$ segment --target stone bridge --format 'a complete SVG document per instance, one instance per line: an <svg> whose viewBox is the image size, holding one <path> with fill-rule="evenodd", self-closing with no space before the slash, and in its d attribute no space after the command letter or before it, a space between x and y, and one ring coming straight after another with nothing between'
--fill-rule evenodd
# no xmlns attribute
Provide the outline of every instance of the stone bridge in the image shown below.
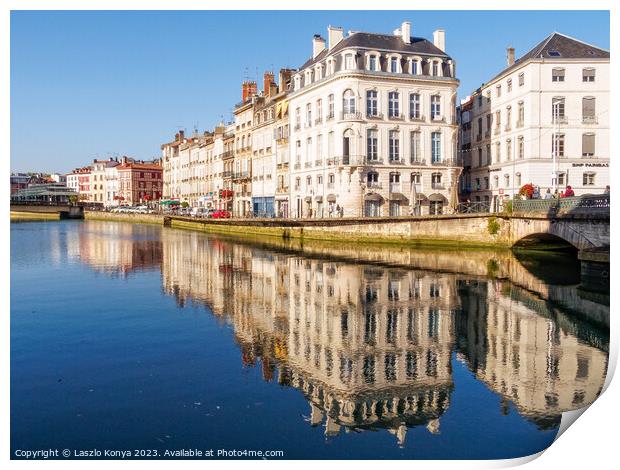
<svg viewBox="0 0 620 470"><path fill-rule="evenodd" d="M54 215L63 219L67 218L72 219L80 219L84 218L84 207L80 205L57 203L53 203L29 201L11 201L10 206L10 212L13 214Z"/></svg>

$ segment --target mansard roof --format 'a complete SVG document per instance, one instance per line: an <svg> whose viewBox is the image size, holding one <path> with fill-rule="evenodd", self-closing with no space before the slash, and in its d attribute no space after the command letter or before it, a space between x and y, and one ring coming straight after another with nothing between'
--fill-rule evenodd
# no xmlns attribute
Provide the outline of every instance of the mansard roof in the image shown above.
<svg viewBox="0 0 620 470"><path fill-rule="evenodd" d="M300 67L301 70L323 60L327 57L349 48L358 48L381 51L391 51L413 55L430 55L450 59L446 53L438 48L431 42L424 38L415 37L411 37L411 44L405 44L400 36L383 34L359 32L355 32L344 38L329 50L325 48L315 59L311 58Z"/></svg>

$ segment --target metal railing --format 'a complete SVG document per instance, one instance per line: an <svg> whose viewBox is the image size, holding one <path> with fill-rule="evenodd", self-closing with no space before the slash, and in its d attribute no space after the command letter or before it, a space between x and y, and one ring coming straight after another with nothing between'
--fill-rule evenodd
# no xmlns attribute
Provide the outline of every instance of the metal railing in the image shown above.
<svg viewBox="0 0 620 470"><path fill-rule="evenodd" d="M490 210L490 202L469 202L467 203L459 203L456 208L456 213L488 213Z"/></svg>
<svg viewBox="0 0 620 470"><path fill-rule="evenodd" d="M526 199L522 200L518 199L513 200L513 212L537 212L554 213L559 212L582 213L609 213L610 203L610 199L609 194L600 194L598 195L586 195L563 198L539 199Z"/></svg>

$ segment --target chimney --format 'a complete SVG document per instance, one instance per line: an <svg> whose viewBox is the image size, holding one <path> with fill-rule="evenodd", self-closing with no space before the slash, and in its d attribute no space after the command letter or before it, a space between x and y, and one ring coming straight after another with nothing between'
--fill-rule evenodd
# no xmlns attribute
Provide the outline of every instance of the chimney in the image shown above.
<svg viewBox="0 0 620 470"><path fill-rule="evenodd" d="M315 58L325 49L326 43L325 39L320 36L321 35L315 34L312 41L313 51L312 57Z"/></svg>
<svg viewBox="0 0 620 470"><path fill-rule="evenodd" d="M328 49L330 50L344 38L344 33L342 27L334 27L330 25L328 28Z"/></svg>
<svg viewBox="0 0 620 470"><path fill-rule="evenodd" d="M433 32L433 43L436 47L442 51L445 51L445 31L442 29L438 29Z"/></svg>
<svg viewBox="0 0 620 470"><path fill-rule="evenodd" d="M410 44L411 42L411 23L407 21L406 21L402 23L401 28L402 39L405 44Z"/></svg>
<svg viewBox="0 0 620 470"><path fill-rule="evenodd" d="M274 84L274 76L273 72L265 72L263 78L263 92L264 96L271 96L272 92L272 87Z"/></svg>
<svg viewBox="0 0 620 470"><path fill-rule="evenodd" d="M286 90L286 86L289 81L290 81L292 74L292 70L288 69L280 69L279 73L278 86L278 92L282 92Z"/></svg>
<svg viewBox="0 0 620 470"><path fill-rule="evenodd" d="M507 64L508 66L512 66L515 62L515 49L512 47L508 47L507 50Z"/></svg>
<svg viewBox="0 0 620 470"><path fill-rule="evenodd" d="M184 141L185 137L184 136L184 130L179 130L178 136L179 134L179 139L177 140L181 141Z"/></svg>
<svg viewBox="0 0 620 470"><path fill-rule="evenodd" d="M257 83L254 81L244 81L242 84L242 102L245 102L257 94Z"/></svg>

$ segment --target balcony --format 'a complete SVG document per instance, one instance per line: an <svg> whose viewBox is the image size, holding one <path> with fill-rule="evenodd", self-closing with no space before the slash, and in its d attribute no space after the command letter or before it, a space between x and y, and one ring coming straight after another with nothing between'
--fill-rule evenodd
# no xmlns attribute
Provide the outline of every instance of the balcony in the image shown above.
<svg viewBox="0 0 620 470"><path fill-rule="evenodd" d="M518 120L516 123L516 128L520 128L524 126L524 121L522 120Z"/></svg>
<svg viewBox="0 0 620 470"><path fill-rule="evenodd" d="M222 159L226 159L233 158L234 156L234 152L232 151L226 151L222 153Z"/></svg>
<svg viewBox="0 0 620 470"><path fill-rule="evenodd" d="M289 190L288 186L279 186L278 188L277 186L276 193L279 194L288 194Z"/></svg>
<svg viewBox="0 0 620 470"><path fill-rule="evenodd" d="M233 177L232 176L233 172L231 171L223 171L222 173L222 177L227 178Z"/></svg>
<svg viewBox="0 0 620 470"><path fill-rule="evenodd" d="M334 119L334 113L332 112L333 113L329 113L326 117L326 121L329 121Z"/></svg>
<svg viewBox="0 0 620 470"><path fill-rule="evenodd" d="M410 164L413 165L418 165L422 166L426 165L426 161L425 159L415 158L414 159L410 159Z"/></svg>
<svg viewBox="0 0 620 470"><path fill-rule="evenodd" d="M373 181L371 182L367 182L367 188L370 189L381 189L383 188L382 183Z"/></svg>
<svg viewBox="0 0 620 470"><path fill-rule="evenodd" d="M402 114L395 114L389 113L388 116L388 120L403 121L404 119L404 115Z"/></svg>
<svg viewBox="0 0 620 470"><path fill-rule="evenodd" d="M389 192L392 193L401 193L401 184L399 183L390 183L389 186Z"/></svg>
<svg viewBox="0 0 620 470"><path fill-rule="evenodd" d="M598 124L598 120L597 120L596 116L583 116L582 119L582 123L585 124Z"/></svg>
<svg viewBox="0 0 620 470"><path fill-rule="evenodd" d="M487 130L484 134L485 139L491 138L490 137L491 133L490 130Z"/></svg>
<svg viewBox="0 0 620 470"><path fill-rule="evenodd" d="M314 122L315 125L319 125L322 124L322 119L323 118L319 117L315 119Z"/></svg>
<svg viewBox="0 0 620 470"><path fill-rule="evenodd" d="M293 128L294 128L295 131L299 131L301 128L301 124L297 123L298 124L295 124Z"/></svg>
<svg viewBox="0 0 620 470"><path fill-rule="evenodd" d="M555 124L567 124L568 122L568 118L565 116L554 116L552 120L552 123Z"/></svg>
<svg viewBox="0 0 620 470"><path fill-rule="evenodd" d="M444 116L437 115L435 116L431 116L432 123L433 122L445 122L446 120Z"/></svg>
<svg viewBox="0 0 620 470"><path fill-rule="evenodd" d="M383 118L383 114L378 112L374 112L376 113L367 113L366 116L367 119L376 120L382 120Z"/></svg>
<svg viewBox="0 0 620 470"><path fill-rule="evenodd" d="M507 124L504 129L505 132L507 132L511 131L511 127L510 124Z"/></svg>
<svg viewBox="0 0 620 470"><path fill-rule="evenodd" d="M425 120L425 116L418 114L410 114L409 116L409 120L415 122L424 122Z"/></svg>
<svg viewBox="0 0 620 470"><path fill-rule="evenodd" d="M444 190L445 188L445 187L444 183L440 182L432 182L431 185L432 189L439 190Z"/></svg>
<svg viewBox="0 0 620 470"><path fill-rule="evenodd" d="M304 168L311 168L312 166L311 162L305 162L304 164Z"/></svg>
<svg viewBox="0 0 620 470"><path fill-rule="evenodd" d="M341 112L340 115L340 119L341 121L362 120L362 113L360 112Z"/></svg>
<svg viewBox="0 0 620 470"><path fill-rule="evenodd" d="M318 166L322 166L323 162L323 160L322 159L318 159L316 160L315 161L315 166L320 167Z"/></svg>
<svg viewBox="0 0 620 470"><path fill-rule="evenodd" d="M476 141L478 141L478 142L482 140L482 134L478 134L477 136L476 134Z"/></svg>
<svg viewBox="0 0 620 470"><path fill-rule="evenodd" d="M293 167L296 171L297 170L301 169L301 163L295 163Z"/></svg>
<svg viewBox="0 0 620 470"><path fill-rule="evenodd" d="M371 165L379 165L383 164L383 159L379 158L375 156L376 157L366 157L366 164Z"/></svg>
<svg viewBox="0 0 620 470"><path fill-rule="evenodd" d="M241 171L239 172L234 172L233 177L233 179L238 179L236 180L243 179L247 179L251 178L250 172L248 171Z"/></svg>
<svg viewBox="0 0 620 470"><path fill-rule="evenodd" d="M404 160L397 157L393 158L390 157L388 161L388 164L395 165L404 165L405 163L405 161Z"/></svg>

